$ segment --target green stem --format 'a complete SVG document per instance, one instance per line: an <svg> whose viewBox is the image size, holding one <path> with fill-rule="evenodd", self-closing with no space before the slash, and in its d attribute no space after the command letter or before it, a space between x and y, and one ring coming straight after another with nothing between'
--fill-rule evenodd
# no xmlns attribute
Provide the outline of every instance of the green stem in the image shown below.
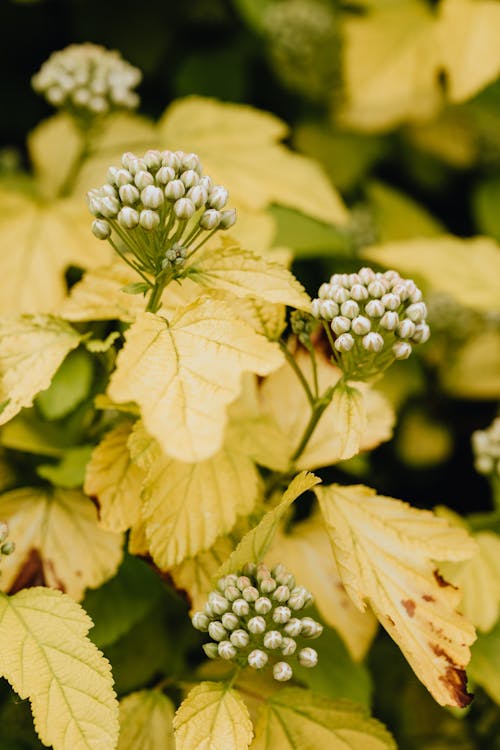
<svg viewBox="0 0 500 750"><path fill-rule="evenodd" d="M82 139L82 144L72 164L58 193L58 197L61 198L67 197L72 193L82 168L92 151L92 137L90 129L81 129L80 132Z"/></svg>
<svg viewBox="0 0 500 750"><path fill-rule="evenodd" d="M333 387L329 388L322 397L315 401L310 419L307 425L301 440L291 459L294 464L301 455L302 455L323 413L330 403L333 395L333 393L338 384L338 383Z"/></svg>
<svg viewBox="0 0 500 750"><path fill-rule="evenodd" d="M146 309L146 312L156 313L161 305L161 298L164 290L169 280L170 280L168 276L160 276L156 278L156 279L150 295Z"/></svg>
<svg viewBox="0 0 500 750"><path fill-rule="evenodd" d="M125 263L128 265L141 276L148 285L151 286L151 281L145 275L138 266L123 253L112 239L108 237L108 240L113 248Z"/></svg>
<svg viewBox="0 0 500 750"><path fill-rule="evenodd" d="M283 341L279 342L280 347L284 354L288 362L294 371L303 387L307 396L309 402L312 408L314 408L315 400L309 385L305 377L292 354L288 349L286 345Z"/></svg>

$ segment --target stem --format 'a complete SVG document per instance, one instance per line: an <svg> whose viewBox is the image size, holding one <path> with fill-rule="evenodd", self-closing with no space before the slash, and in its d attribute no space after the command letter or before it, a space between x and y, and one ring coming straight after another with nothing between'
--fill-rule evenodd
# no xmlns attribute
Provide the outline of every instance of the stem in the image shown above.
<svg viewBox="0 0 500 750"><path fill-rule="evenodd" d="M321 398L316 401L309 421L301 440L296 450L292 456L292 462L296 462L299 457L301 456L307 445L323 413L330 403L335 387L339 384L337 383L334 387L329 389Z"/></svg>
<svg viewBox="0 0 500 750"><path fill-rule="evenodd" d="M110 237L108 239L113 248L126 264L128 265L140 275L149 286L151 286L151 281L144 274L139 267L122 252Z"/></svg>
<svg viewBox="0 0 500 750"><path fill-rule="evenodd" d="M156 313L159 308L161 304L161 299L164 289L168 282L168 277L163 277L159 276L155 281L154 285L151 292L146 309L146 312Z"/></svg>
<svg viewBox="0 0 500 750"><path fill-rule="evenodd" d="M283 341L279 342L280 347L284 354L288 362L291 366L297 376L303 387L306 393L309 402L312 408L314 409L315 402L316 400L305 377L292 354L288 349L286 345Z"/></svg>
<svg viewBox="0 0 500 750"><path fill-rule="evenodd" d="M92 139L91 133L89 129L80 129L80 133L82 138L82 144L66 176L64 181L59 190L58 195L59 198L63 198L69 196L73 191L74 187L82 169L83 165L91 153L92 149L91 143Z"/></svg>

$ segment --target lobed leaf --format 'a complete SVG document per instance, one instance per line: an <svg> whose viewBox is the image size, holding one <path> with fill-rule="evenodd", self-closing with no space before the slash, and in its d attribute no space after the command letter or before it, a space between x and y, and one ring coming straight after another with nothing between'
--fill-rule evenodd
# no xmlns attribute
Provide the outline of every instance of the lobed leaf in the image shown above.
<svg viewBox="0 0 500 750"><path fill-rule="evenodd" d="M173 733L173 727L174 707L171 700L158 690L141 690L127 696L120 701L120 732L118 750L171 750L175 750L175 743Z"/></svg>
<svg viewBox="0 0 500 750"><path fill-rule="evenodd" d="M118 706L113 688L113 682L110 665L93 643L86 636L93 624L82 608L69 597L59 592L43 588L35 588L21 591L10 598L0 593L0 672L9 682L20 697L30 699L36 730L44 744L52 746L56 750L111 750L116 747L118 736Z"/></svg>

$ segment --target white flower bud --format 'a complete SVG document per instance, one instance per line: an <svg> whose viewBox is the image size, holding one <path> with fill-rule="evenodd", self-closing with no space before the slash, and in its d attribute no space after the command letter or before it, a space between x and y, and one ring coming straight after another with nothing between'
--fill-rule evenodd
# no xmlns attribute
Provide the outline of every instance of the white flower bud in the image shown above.
<svg viewBox="0 0 500 750"><path fill-rule="evenodd" d="M385 308L382 302L377 299L373 299L368 302L365 307L365 313L372 318L378 318L382 317L385 312Z"/></svg>
<svg viewBox="0 0 500 750"><path fill-rule="evenodd" d="M285 571L279 573L274 576L277 583L281 585L287 586L291 591L295 586L295 578L292 574L285 570Z"/></svg>
<svg viewBox="0 0 500 750"><path fill-rule="evenodd" d="M88 103L88 109L92 112L96 114L101 114L107 111L109 108L105 98L101 96L95 96L91 97Z"/></svg>
<svg viewBox="0 0 500 750"><path fill-rule="evenodd" d="M339 311L339 306L335 302L331 300L326 299L324 300L318 300L320 307L320 317L325 320L329 321L333 319L337 315Z"/></svg>
<svg viewBox="0 0 500 750"><path fill-rule="evenodd" d="M237 578L236 585L240 591L242 591L248 587L252 587L252 582L248 576L240 576Z"/></svg>
<svg viewBox="0 0 500 750"><path fill-rule="evenodd" d="M123 184L119 189L119 195L122 202L127 205L133 205L139 200L140 194L137 188L130 184Z"/></svg>
<svg viewBox="0 0 500 750"><path fill-rule="evenodd" d="M142 191L149 186L154 186L154 178L150 172L141 170L136 173L134 178L134 182L138 189Z"/></svg>
<svg viewBox="0 0 500 750"><path fill-rule="evenodd" d="M227 599L216 591L212 591L209 595L208 600L215 614L220 615L226 612L229 608L229 603Z"/></svg>
<svg viewBox="0 0 500 750"><path fill-rule="evenodd" d="M114 182L118 188L130 184L133 182L133 177L131 173L126 169L118 169L115 174L114 178Z"/></svg>
<svg viewBox="0 0 500 750"><path fill-rule="evenodd" d="M291 614L291 609L287 606L279 606L274 609L272 616L273 621L278 624L282 624L287 623L290 618Z"/></svg>
<svg viewBox="0 0 500 750"><path fill-rule="evenodd" d="M128 170L131 163L137 159L136 155L134 153L130 152L126 152L122 155L121 160L121 162L124 169Z"/></svg>
<svg viewBox="0 0 500 750"><path fill-rule="evenodd" d="M329 295L333 292L332 291L331 285L327 283L323 283L319 288L318 293L318 298L321 299L329 299L333 298Z"/></svg>
<svg viewBox="0 0 500 750"><path fill-rule="evenodd" d="M250 577L254 577L256 573L257 569L257 565L252 562L248 562L243 565L242 571L243 575Z"/></svg>
<svg viewBox="0 0 500 750"><path fill-rule="evenodd" d="M228 198L228 191L224 187L220 185L216 185L209 194L208 199L208 204L210 207L220 211L224 208L227 202Z"/></svg>
<svg viewBox="0 0 500 750"><path fill-rule="evenodd" d="M309 668L316 666L318 659L318 655L315 649L309 648L311 647L307 647L300 650L298 654L298 660L301 666Z"/></svg>
<svg viewBox="0 0 500 750"><path fill-rule="evenodd" d="M223 614L221 620L223 625L226 630L231 631L235 630L240 624L240 620L238 616L232 612L227 612Z"/></svg>
<svg viewBox="0 0 500 750"><path fill-rule="evenodd" d="M403 339L409 339L414 335L416 326L409 318L404 318L400 323L396 330L398 336Z"/></svg>
<svg viewBox="0 0 500 750"><path fill-rule="evenodd" d="M190 188L199 184L200 176L193 170L187 170L180 175L180 179L184 185L186 189Z"/></svg>
<svg viewBox="0 0 500 750"><path fill-rule="evenodd" d="M310 308L310 314L317 319L323 317L321 312L322 308L321 307L323 300L317 298L312 300Z"/></svg>
<svg viewBox="0 0 500 750"><path fill-rule="evenodd" d="M210 621L208 617L204 612L199 611L194 613L191 619L194 628L203 632L205 632L208 630L208 626Z"/></svg>
<svg viewBox="0 0 500 750"><path fill-rule="evenodd" d="M290 591L287 586L281 585L276 589L272 595L273 599L281 603L286 603L290 595Z"/></svg>
<svg viewBox="0 0 500 750"><path fill-rule="evenodd" d="M211 619L213 619L215 615L215 614L212 609L211 605L207 602L205 605L204 610L205 614Z"/></svg>
<svg viewBox="0 0 500 750"><path fill-rule="evenodd" d="M334 333L339 336L350 331L351 325L350 319L344 316L338 316L333 319L331 323L331 327Z"/></svg>
<svg viewBox="0 0 500 750"><path fill-rule="evenodd" d="M105 196L100 200L101 208L101 214L106 218L116 218L120 209L120 203L116 198Z"/></svg>
<svg viewBox="0 0 500 750"><path fill-rule="evenodd" d="M392 351L396 360L405 360L411 355L412 349L411 345L409 343L401 341L397 341L392 347Z"/></svg>
<svg viewBox="0 0 500 750"><path fill-rule="evenodd" d="M197 210L204 206L207 199L207 194L204 188L198 185L190 188L187 193L187 197L192 201L196 209Z"/></svg>
<svg viewBox="0 0 500 750"><path fill-rule="evenodd" d="M359 305L353 300L350 299L343 303L342 304L340 310L342 315L350 319L355 318L359 313Z"/></svg>
<svg viewBox="0 0 500 750"><path fill-rule="evenodd" d="M143 204L145 208L150 209L158 209L163 205L164 199L163 191L159 188L152 185L150 185L141 191L141 199Z"/></svg>
<svg viewBox="0 0 500 750"><path fill-rule="evenodd" d="M213 182L211 178L207 175L201 177L199 184L202 188L203 186L207 192L207 196L213 188Z"/></svg>
<svg viewBox="0 0 500 750"><path fill-rule="evenodd" d="M91 97L90 93L87 89L83 88L78 88L72 93L71 97L73 102L76 107L89 108L89 105Z"/></svg>
<svg viewBox="0 0 500 750"><path fill-rule="evenodd" d="M381 301L384 305L387 310L393 311L397 310L400 305L401 305L401 301L399 297L395 294L391 293L387 293L382 296Z"/></svg>
<svg viewBox="0 0 500 750"><path fill-rule="evenodd" d="M90 211L93 216L97 217L101 217L101 199L98 197L89 193L87 194L88 206Z"/></svg>
<svg viewBox="0 0 500 750"><path fill-rule="evenodd" d="M370 284L375 278L375 272L371 268L367 267L363 267L358 271L358 275L362 283L366 285Z"/></svg>
<svg viewBox="0 0 500 750"><path fill-rule="evenodd" d="M148 231L151 231L155 229L159 226L160 220L158 213L152 210L146 209L142 211L141 210L139 222L142 228Z"/></svg>
<svg viewBox="0 0 500 750"><path fill-rule="evenodd" d="M223 640L218 645L218 654L222 659L229 660L234 659L237 653L235 646L228 640Z"/></svg>
<svg viewBox="0 0 500 750"><path fill-rule="evenodd" d="M121 209L118 215L117 219L120 226L126 229L132 229L138 226L139 222L139 213L134 209L130 207L126 206Z"/></svg>
<svg viewBox="0 0 500 750"><path fill-rule="evenodd" d="M261 616L255 616L248 621L247 626L249 631L253 634L262 634L266 629L266 624L265 619Z"/></svg>
<svg viewBox="0 0 500 750"><path fill-rule="evenodd" d="M272 630L265 633L263 640L263 644L265 648L272 650L279 648L282 645L283 637L279 631L275 630Z"/></svg>
<svg viewBox="0 0 500 750"><path fill-rule="evenodd" d="M170 167L162 166L157 172L155 178L157 185L164 186L175 179L176 175L175 170Z"/></svg>
<svg viewBox="0 0 500 750"><path fill-rule="evenodd" d="M266 653L259 649L255 649L248 655L247 659L248 665L254 669L262 669L266 665L268 661L268 657Z"/></svg>
<svg viewBox="0 0 500 750"><path fill-rule="evenodd" d="M187 220L191 218L195 212L195 207L193 203L190 199L186 198L181 198L176 200L173 207L174 212L179 219L183 220ZM174 183L170 183L170 185Z"/></svg>
<svg viewBox="0 0 500 750"><path fill-rule="evenodd" d="M429 326L425 323L420 323L416 325L415 332L411 338L411 342L418 343L422 344L427 342L430 336L430 330Z"/></svg>
<svg viewBox="0 0 500 750"><path fill-rule="evenodd" d="M211 643L204 644L202 647L206 655L209 659L214 659L218 657L219 656L218 651L218 646L216 643L210 642Z"/></svg>
<svg viewBox="0 0 500 750"><path fill-rule="evenodd" d="M227 576L223 577L218 580L217 585L220 591L224 593L227 586L236 586L238 578L238 576L234 574L228 574Z"/></svg>
<svg viewBox="0 0 500 750"><path fill-rule="evenodd" d="M374 332L370 332L363 337L362 342L364 349L368 351L375 352L379 352L383 350L384 344L384 340L381 334Z"/></svg>
<svg viewBox="0 0 500 750"><path fill-rule="evenodd" d="M220 229L226 230L232 227L235 223L237 219L237 214L235 209L229 209L221 212Z"/></svg>
<svg viewBox="0 0 500 750"><path fill-rule="evenodd" d="M287 635L294 638L301 634L302 627L302 623L300 619L296 618L291 618L287 623L284 628Z"/></svg>
<svg viewBox="0 0 500 750"><path fill-rule="evenodd" d="M300 633L305 637L314 639L318 637L322 634L323 630L323 626L310 617L304 617L301 621L302 628Z"/></svg>
<svg viewBox="0 0 500 750"><path fill-rule="evenodd" d="M107 239L111 234L111 226L106 220L96 219L92 224L92 232L98 239L103 240Z"/></svg>
<svg viewBox="0 0 500 750"><path fill-rule="evenodd" d="M200 160L198 156L194 153L190 153L182 155L182 167L186 170L193 170L198 173L202 173L202 168Z"/></svg>
<svg viewBox="0 0 500 750"><path fill-rule="evenodd" d="M277 662L273 667L273 676L275 680L284 682L289 680L293 677L293 672L292 668L288 663L284 662Z"/></svg>
<svg viewBox="0 0 500 750"><path fill-rule="evenodd" d="M353 336L349 333L344 333L337 338L334 343L336 350L340 352L347 352L351 350L355 342ZM369 336L370 334L366 334Z"/></svg>
<svg viewBox="0 0 500 750"><path fill-rule="evenodd" d="M157 150L148 150L144 156L144 160L146 167L150 170L156 170L160 168L162 159L161 152Z"/></svg>
<svg viewBox="0 0 500 750"><path fill-rule="evenodd" d="M383 328L388 331L395 331L399 324L399 316L397 312L388 311L384 314L380 320L379 325Z"/></svg>
<svg viewBox="0 0 500 750"><path fill-rule="evenodd" d="M280 649L281 649L281 653L285 656L290 656L294 654L297 646L296 642L293 638L287 637L283 637L282 641Z"/></svg>
<svg viewBox="0 0 500 750"><path fill-rule="evenodd" d="M266 580L271 578L271 573L268 567L264 563L259 563L256 570L255 577L259 583L266 579Z"/></svg>
<svg viewBox="0 0 500 750"><path fill-rule="evenodd" d="M489 455L481 455L476 457L474 461L474 466L476 470L480 473L487 475L493 473L495 467L495 463L493 457Z"/></svg>
<svg viewBox="0 0 500 750"><path fill-rule="evenodd" d="M358 283L353 285L350 291L351 297L354 300L359 302L368 299L368 292L365 286Z"/></svg>
<svg viewBox="0 0 500 750"><path fill-rule="evenodd" d="M227 632L221 622L216 620L209 623L208 628L208 632L211 638L215 641L221 641L227 638Z"/></svg>
<svg viewBox="0 0 500 750"><path fill-rule="evenodd" d="M259 597L255 602L254 608L258 615L264 615L268 613L272 608L272 603L270 599L266 597Z"/></svg>
<svg viewBox="0 0 500 750"><path fill-rule="evenodd" d="M235 586L227 586L224 592L225 597L228 601L232 602L239 598L241 594L240 590Z"/></svg>
<svg viewBox="0 0 500 750"><path fill-rule="evenodd" d="M249 611L249 604L243 599L241 598L234 601L232 605L232 609L234 613L240 617L248 615Z"/></svg>
<svg viewBox="0 0 500 750"><path fill-rule="evenodd" d="M405 312L407 317L415 323L421 323L425 320L427 313L426 305L422 302L419 302L409 305Z"/></svg>
<svg viewBox="0 0 500 750"><path fill-rule="evenodd" d="M255 602L259 597L259 592L256 587L251 586L245 587L242 592L242 595L245 600L249 602Z"/></svg>
<svg viewBox="0 0 500 750"><path fill-rule="evenodd" d="M299 595L304 597L305 602L306 606L313 602L313 598L312 594L303 586L298 586L293 589L292 595Z"/></svg>
<svg viewBox="0 0 500 750"><path fill-rule="evenodd" d="M352 330L355 334L360 335L364 335L368 333L371 329L371 323L368 317L362 316L356 316L352 321Z"/></svg>
<svg viewBox="0 0 500 750"><path fill-rule="evenodd" d="M332 298L336 303L340 305L350 299L349 291L343 287L339 287L333 291Z"/></svg>
<svg viewBox="0 0 500 750"><path fill-rule="evenodd" d="M237 648L246 648L249 642L249 636L248 632L242 629L238 629L233 631L230 636L231 643Z"/></svg>
<svg viewBox="0 0 500 750"><path fill-rule="evenodd" d="M277 586L276 582L273 578L267 577L268 578L263 578L260 582L259 586L261 593L266 594L270 594L275 590ZM268 573L269 575L269 570Z"/></svg>
<svg viewBox="0 0 500 750"><path fill-rule="evenodd" d="M199 223L202 228L209 231L214 229L219 226L221 218L220 213L214 209L209 209L203 213L200 219Z"/></svg>
<svg viewBox="0 0 500 750"><path fill-rule="evenodd" d="M293 610L300 610L304 608L305 604L305 596L301 593L292 593L288 602L288 606Z"/></svg>
<svg viewBox="0 0 500 750"><path fill-rule="evenodd" d="M386 292L386 286L380 279L376 279L368 284L368 292L371 298L376 299L380 299Z"/></svg>
<svg viewBox="0 0 500 750"><path fill-rule="evenodd" d="M128 169L134 177L141 173L149 174L149 171L143 159L138 158L134 158L129 160L129 164ZM141 186L137 186L141 188L146 187L146 185Z"/></svg>

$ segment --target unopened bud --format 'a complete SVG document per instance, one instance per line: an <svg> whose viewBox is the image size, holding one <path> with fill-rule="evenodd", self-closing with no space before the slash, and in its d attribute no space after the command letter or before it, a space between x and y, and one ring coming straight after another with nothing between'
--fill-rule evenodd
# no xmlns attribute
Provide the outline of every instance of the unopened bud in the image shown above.
<svg viewBox="0 0 500 750"><path fill-rule="evenodd" d="M223 209L227 202L228 198L228 191L222 186L218 185L213 188L208 197L208 204L210 207L220 211Z"/></svg>
<svg viewBox="0 0 500 750"><path fill-rule="evenodd" d="M275 608L273 612L272 617L273 621L278 624L282 624L287 623L290 618L291 614L291 609L287 606L280 606Z"/></svg>
<svg viewBox="0 0 500 750"><path fill-rule="evenodd" d="M126 206L121 209L118 215L118 223L124 228L128 229L132 229L138 226L139 222L139 213L134 209L130 207Z"/></svg>
<svg viewBox="0 0 500 750"><path fill-rule="evenodd" d="M194 613L191 619L193 625L195 629L205 632L208 630L208 626L210 621L207 615L203 612L197 612Z"/></svg>
<svg viewBox="0 0 500 750"><path fill-rule="evenodd" d="M148 231L151 231L155 229L159 226L160 220L158 213L152 210L146 209L140 212L139 222L142 228Z"/></svg>
<svg viewBox="0 0 500 750"><path fill-rule="evenodd" d="M195 211L195 207L193 203L190 199L186 198L181 198L175 201L173 209L177 217L182 220L188 220L194 215Z"/></svg>
<svg viewBox="0 0 500 750"><path fill-rule="evenodd" d="M219 656L218 649L218 644L211 642L203 645L202 647L206 655L210 659L215 659Z"/></svg>
<svg viewBox="0 0 500 750"><path fill-rule="evenodd" d="M362 342L363 346L366 351L375 352L379 352L383 350L384 344L384 340L381 334L374 332L370 332L363 337Z"/></svg>
<svg viewBox="0 0 500 750"><path fill-rule="evenodd" d="M340 352L346 352L350 351L353 347L355 342L354 339L350 333L344 333L337 338L334 343L336 350ZM372 334L366 334L369 336Z"/></svg>
<svg viewBox="0 0 500 750"><path fill-rule="evenodd" d="M158 187L153 186L155 185L148 185L141 193L141 199L143 204L146 209L158 209L163 205L164 199L163 191Z"/></svg>
<svg viewBox="0 0 500 750"><path fill-rule="evenodd" d="M221 620L223 625L226 630L232 631L236 629L240 623L239 617L235 613L231 612L226 612L228 613L223 614Z"/></svg>
<svg viewBox="0 0 500 750"><path fill-rule="evenodd" d="M107 239L111 234L111 227L109 223L105 220L96 219L92 224L92 232L98 239L103 240Z"/></svg>
<svg viewBox="0 0 500 750"><path fill-rule="evenodd" d="M255 649L249 654L247 659L249 666L255 669L262 669L266 665L268 661L268 657L266 653L259 649Z"/></svg>
<svg viewBox="0 0 500 750"><path fill-rule="evenodd" d="M286 662L277 662L273 667L273 675L275 680L280 681L287 681L291 679L293 675L293 671L291 666Z"/></svg>
<svg viewBox="0 0 500 750"><path fill-rule="evenodd" d="M227 632L220 621L211 621L208 626L208 631L211 638L215 641L221 641L227 638Z"/></svg>
<svg viewBox="0 0 500 750"><path fill-rule="evenodd" d="M237 648L244 648L248 645L249 641L249 637L248 632L242 629L238 629L233 631L230 636L231 643Z"/></svg>
<svg viewBox="0 0 500 750"><path fill-rule="evenodd" d="M220 228L224 230L231 228L235 223L237 218L237 214L235 209L229 209L221 212Z"/></svg>
<svg viewBox="0 0 500 750"><path fill-rule="evenodd" d="M300 650L298 654L298 660L301 666L309 668L316 666L318 659L318 655L315 649L309 648L311 647L307 647Z"/></svg>
<svg viewBox="0 0 500 750"><path fill-rule="evenodd" d="M273 650L278 648L282 645L283 637L279 631L275 630L271 630L264 634L263 643L265 648Z"/></svg>
<svg viewBox="0 0 500 750"><path fill-rule="evenodd" d="M203 213L200 219L199 223L202 228L209 231L214 229L218 227L220 223L220 212L214 209L209 209Z"/></svg>
<svg viewBox="0 0 500 750"><path fill-rule="evenodd" d="M218 654L222 659L229 660L233 659L236 655L237 652L235 646L228 640L223 640L218 645Z"/></svg>
<svg viewBox="0 0 500 750"><path fill-rule="evenodd" d="M266 628L266 624L265 619L261 616L255 616L249 620L247 626L249 631L254 634L261 634L265 632Z"/></svg>

